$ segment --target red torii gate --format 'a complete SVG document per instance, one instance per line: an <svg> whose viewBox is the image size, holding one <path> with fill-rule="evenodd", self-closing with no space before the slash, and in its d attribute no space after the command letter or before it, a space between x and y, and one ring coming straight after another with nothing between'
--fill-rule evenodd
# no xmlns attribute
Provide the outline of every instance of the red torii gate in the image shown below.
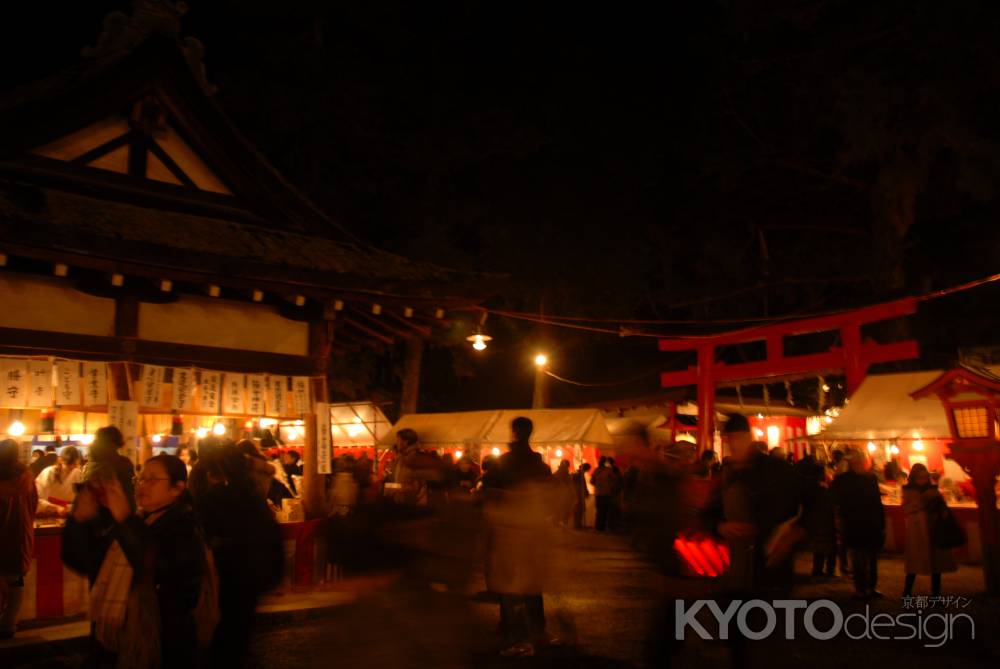
<svg viewBox="0 0 1000 669"><path fill-rule="evenodd" d="M713 448L715 389L718 382L745 381L813 372L819 373L845 370L849 395L853 393L865 378L871 364L919 358L918 342L912 340L883 344L861 338L861 325L912 315L917 310L917 301L914 297L831 315L750 328L713 335L659 340L659 350L667 352L697 351L697 365L682 371L661 373L661 386L665 388L696 385L699 411L699 451ZM836 330L840 332L842 347L832 346L826 352L793 356L785 356L784 339L788 337ZM714 360L717 347L765 340L767 353L765 360L730 365Z"/></svg>

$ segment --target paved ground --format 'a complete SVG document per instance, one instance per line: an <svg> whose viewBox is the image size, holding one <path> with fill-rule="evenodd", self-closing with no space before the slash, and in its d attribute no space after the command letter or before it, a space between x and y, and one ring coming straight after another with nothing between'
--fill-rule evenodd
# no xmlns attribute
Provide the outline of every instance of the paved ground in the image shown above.
<svg viewBox="0 0 1000 669"><path fill-rule="evenodd" d="M496 655L497 606L476 593L482 589L481 575L467 564L437 565L437 569L381 573L381 579L348 581L350 592L338 594L340 607L319 609L312 616L286 611L283 616L273 617L256 633L253 644L255 666L271 669L290 667L344 667L439 668L476 666L567 667L642 667L643 649L654 630L655 606L669 597L699 598L708 595L707 581L694 579L663 579L629 548L626 539L592 533L560 532L552 558L553 589L545 598L550 631L572 643L567 647L542 651L536 658L516 661L500 660ZM982 584L979 569L964 567L956 574L945 576L945 595L962 595L973 601L966 610L977 624L975 640L959 629L958 639L933 650L916 641L807 641L799 629L796 641L772 638L750 646L751 666L772 669L787 667L844 667L853 664L916 669L961 663L963 667L1000 667L1000 602L979 597ZM676 667L729 666L729 649L725 642L703 641L690 634L673 658ZM29 657L6 657L0 649L0 667L80 667L83 656L79 649L57 646L36 649ZM881 563L880 588L887 597L871 605L873 613L901 614L902 565L898 559L884 558ZM818 583L801 582L794 596L808 599L829 598L844 606L845 614L864 610L864 604L852 602L850 582L840 578ZM447 589L423 578L431 573L454 575ZM928 584L918 581L918 595Z"/></svg>

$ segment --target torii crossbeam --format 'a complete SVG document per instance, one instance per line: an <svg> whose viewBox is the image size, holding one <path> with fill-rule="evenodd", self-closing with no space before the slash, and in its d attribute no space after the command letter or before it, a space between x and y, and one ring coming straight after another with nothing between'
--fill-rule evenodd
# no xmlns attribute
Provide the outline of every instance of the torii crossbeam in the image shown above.
<svg viewBox="0 0 1000 669"><path fill-rule="evenodd" d="M778 377L813 372L818 373L845 370L849 395L854 392L864 379L871 364L919 358L919 348L916 341L910 340L894 343L880 344L870 340L862 341L861 329L863 325L911 315L917 311L916 298L904 299L831 315L750 328L715 335L659 340L659 350L667 352L697 351L697 364L684 371L664 372L661 376L661 386L665 388L696 385L699 411L699 451L712 448L714 433L715 384ZM833 346L821 353L791 356L785 355L785 338L828 331L839 331L842 346ZM722 346L751 343L765 341L767 353L765 360L730 365L715 360L716 349Z"/></svg>

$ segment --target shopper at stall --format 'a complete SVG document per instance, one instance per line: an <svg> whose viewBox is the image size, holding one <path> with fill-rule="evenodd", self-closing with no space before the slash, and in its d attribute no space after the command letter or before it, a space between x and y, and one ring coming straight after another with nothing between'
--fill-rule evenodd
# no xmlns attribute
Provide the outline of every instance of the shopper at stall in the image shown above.
<svg viewBox="0 0 1000 669"><path fill-rule="evenodd" d="M812 577L826 576L834 577L837 557L836 518L832 495L830 491L825 469L822 465L814 463L811 468L811 480L808 484L812 487L814 501L810 526L812 531L811 544L813 556ZM804 471L802 477L806 476Z"/></svg>
<svg viewBox="0 0 1000 669"><path fill-rule="evenodd" d="M572 477L575 496L574 513L574 529L581 530L585 528L586 501L590 494L587 483L586 475L591 469L591 464L585 462L578 471L573 473Z"/></svg>
<svg viewBox="0 0 1000 669"><path fill-rule="evenodd" d="M546 634L542 591L546 558L545 551L548 526L551 472L538 453L532 450L529 441L533 428L532 421L524 416L513 419L511 427L513 439L508 450L483 477L487 498L488 536L486 581L488 589L500 596L502 631L507 646L502 655L510 657L533 656L536 644L553 642Z"/></svg>
<svg viewBox="0 0 1000 669"><path fill-rule="evenodd" d="M615 487L614 473L608 465L606 457L601 457L597 468L591 476L591 484L594 488L596 507L595 529L602 532L607 530L612 501L611 500Z"/></svg>
<svg viewBox="0 0 1000 669"><path fill-rule="evenodd" d="M89 459L85 468L83 476L84 482L96 479L105 480L116 477L129 501L134 509L134 489L135 469L131 460L119 454L118 450L124 446L124 438L120 430L114 426L105 426L97 430L94 441L89 450Z"/></svg>
<svg viewBox="0 0 1000 669"><path fill-rule="evenodd" d="M553 476L553 514L556 524L565 527L569 527L572 517L573 509L575 502L575 493L570 472L570 464L568 460L562 460L557 470Z"/></svg>
<svg viewBox="0 0 1000 669"><path fill-rule="evenodd" d="M57 450L54 445L47 445L44 450L44 454L39 459L35 460L31 463L30 468L34 476L37 477L41 472L55 464L58 460Z"/></svg>
<svg viewBox="0 0 1000 669"><path fill-rule="evenodd" d="M196 464L198 460L198 454L197 450L189 446L184 446L178 450L178 456L184 464L189 475Z"/></svg>
<svg viewBox="0 0 1000 669"><path fill-rule="evenodd" d="M69 506L75 498L75 485L82 481L83 476L80 453L74 446L66 446L62 450L56 463L42 471L35 480L39 500L38 505L38 515L63 516L67 515Z"/></svg>
<svg viewBox="0 0 1000 669"><path fill-rule="evenodd" d="M851 450L845 458L850 468L835 478L831 489L834 502L841 523L843 542L849 553L857 598L866 600L882 596L876 589L878 573L878 553L884 544L885 534L885 518L877 477L871 472L868 455L858 450Z"/></svg>
<svg viewBox="0 0 1000 669"><path fill-rule="evenodd" d="M244 665L249 638L253 630L256 605L260 595L277 585L283 570L283 547L280 528L251 478L249 459L233 444L215 440L200 450L201 458L192 473L191 491L194 498L196 514L213 554L219 577L219 606L221 617L210 648L210 667L239 667Z"/></svg>
<svg viewBox="0 0 1000 669"><path fill-rule="evenodd" d="M93 479L79 492L63 534L62 560L70 568L88 576L91 584L92 666L187 668L197 666L199 648L194 613L200 599L205 568L205 547L198 530L188 491L186 466L178 457L164 454L147 459L137 483L137 513L117 478Z"/></svg>
<svg viewBox="0 0 1000 669"><path fill-rule="evenodd" d="M911 596L917 575L930 575L932 596L940 596L942 573L955 572L957 568L951 550L935 547L932 541L932 524L930 518L945 508L946 504L937 487L932 482L927 468L923 464L917 463L911 469L907 484L903 486L903 509L906 519L906 539L904 555L904 561L906 573L903 596Z"/></svg>
<svg viewBox="0 0 1000 669"><path fill-rule="evenodd" d="M8 639L14 636L24 592L24 579L30 568L34 542L34 521L37 504L37 494L31 471L28 467L18 462L18 444L13 439L0 440L0 639Z"/></svg>

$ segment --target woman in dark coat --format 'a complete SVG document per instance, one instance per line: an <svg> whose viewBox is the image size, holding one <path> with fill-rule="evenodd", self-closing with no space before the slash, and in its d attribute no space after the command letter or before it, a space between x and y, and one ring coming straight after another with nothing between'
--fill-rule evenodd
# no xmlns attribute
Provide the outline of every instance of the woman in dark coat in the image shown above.
<svg viewBox="0 0 1000 669"><path fill-rule="evenodd" d="M78 494L63 534L62 559L68 567L89 577L94 598L99 597L99 576L109 552L121 550L132 571L130 591L148 585L155 594L159 617L159 649L163 668L179 667L189 669L198 662L198 644L194 612L199 600L205 565L205 547L197 528L187 489L187 472L184 463L174 456L160 455L147 460L136 482L138 513L134 513L118 479L113 476L102 481L92 480ZM94 665L115 666L117 652L125 647L109 648L101 641L100 621L94 621ZM137 602L130 595L126 617L139 613L131 609ZM92 611L100 611L102 602L92 600Z"/></svg>
<svg viewBox="0 0 1000 669"><path fill-rule="evenodd" d="M918 463L911 468L908 483L903 486L903 508L906 518L904 561L906 573L903 596L911 596L917 574L931 576L932 596L940 596L942 572L956 572L957 567L951 550L933 547L931 536L931 524L928 517L931 510L935 508L943 508L945 503L937 487L932 483L927 469L924 465Z"/></svg>
<svg viewBox="0 0 1000 669"><path fill-rule="evenodd" d="M247 649L255 618L256 605L260 595L278 584L283 572L283 549L280 528L251 478L250 459L235 445L210 442L200 450L200 460L192 472L192 488L197 516L213 554L219 577L219 599L220 619L210 649L210 666L240 667L245 663Z"/></svg>

